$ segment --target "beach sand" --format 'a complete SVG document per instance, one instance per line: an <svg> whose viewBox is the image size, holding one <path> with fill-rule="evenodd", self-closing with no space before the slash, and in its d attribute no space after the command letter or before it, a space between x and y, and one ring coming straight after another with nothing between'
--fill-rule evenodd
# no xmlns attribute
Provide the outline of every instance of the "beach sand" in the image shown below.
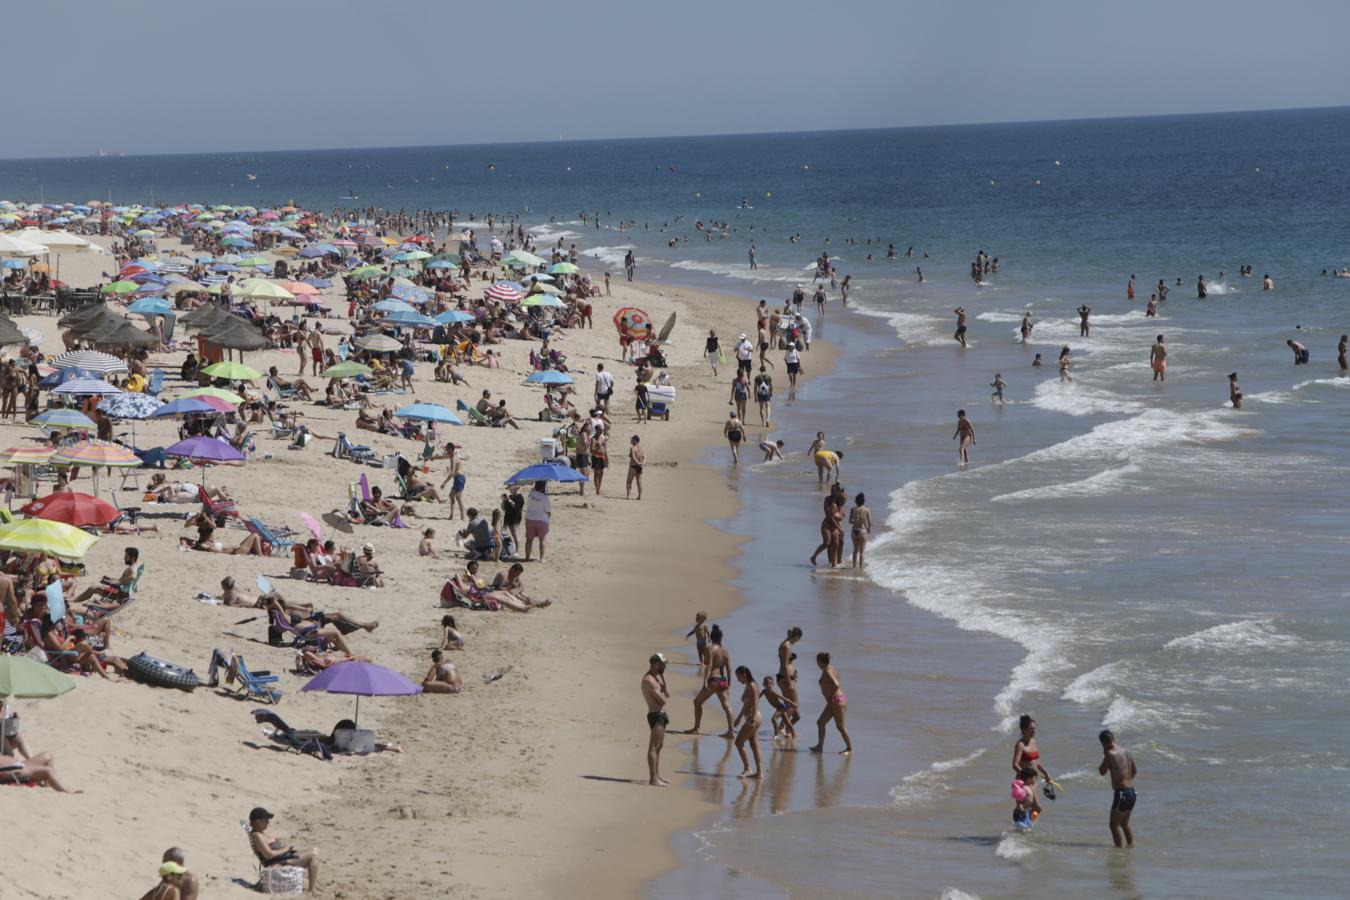
<svg viewBox="0 0 1350 900"><path fill-rule="evenodd" d="M736 602L727 580L735 541L708 523L734 509L723 463L699 465L706 446L722 443L728 373L715 381L700 354L708 328L716 328L728 350L738 332L754 326L753 301L685 289L617 284L613 296L596 300L595 329L568 333L558 343L587 398L597 361L616 371L610 470L603 498L555 486L547 561L526 564L526 590L555 604L528 614L454 611L468 649L449 654L465 678L464 694L365 700L359 721L404 751L323 761L286 751L264 738L249 713L259 705L204 686L191 694L87 677L60 699L16 702L31 749L55 753L58 773L82 796L13 788L6 794L11 821L22 822L23 853L10 855L6 881L22 897L135 896L152 886L162 850L178 844L209 896L242 895L257 875L240 820L257 804L277 814L271 832L322 853L322 894L352 898L406 896L524 897L584 890L595 896L630 896L675 861L668 838L712 811L686 783L679 735L668 736L662 771L676 786L662 791L645 786L646 728L639 684L651 652L676 650L699 608L716 617ZM406 531L360 526L335 538L348 547L371 541L388 578L380 591L335 587L288 579L290 560L179 551L182 517L197 506L145 506L134 492L119 492L117 503L140 506L161 535L105 536L86 558L90 579L117 573L124 546L139 546L147 569L137 602L117 616L113 652L127 657L141 651L204 671L213 646L243 654L251 668L280 673L284 698L275 710L293 726L326 731L353 712L353 697L299 693L308 678L291 673L294 652L268 646L262 611L199 603L229 573L247 591L262 573L290 599L380 622L377 631L352 635L351 648L420 682L439 643L439 589L463 565L444 506L424 503ZM385 454L398 450L415 459L421 444L353 429L353 414L299 403L306 424L321 437L301 452L260 432L253 462L207 470L206 483L227 487L245 513L302 531L299 510L319 515L346 507L348 485L365 472L373 484L393 488L392 473L328 456L338 428ZM442 428L441 437L468 447L466 504L493 509L507 474L538 459L539 442L555 425L528 420L540 407L540 389L523 385L530 343L501 344L502 369L465 369L471 388L433 383L429 365L419 365L416 400L472 403L484 387L507 399L521 429ZM670 420L637 424L632 412L632 373L620 363L610 315L625 304L641 305L658 323L678 312L670 372L680 394ZM648 460L644 500L623 500L624 454L631 434L641 434ZM693 666L671 665L673 727L686 727ZM62 274L71 284L94 283L111 259L64 257ZM248 354L254 368L296 373L293 350ZM138 446L167 445L176 423L137 422ZM60 348L54 317L30 317L21 322L48 335L43 349ZM423 527L436 527L441 560L417 557ZM3 446L28 443L38 432L26 426L2 425ZM176 373L182 352L153 359ZM483 674L510 666L502 680L484 685ZM435 461L428 477L439 485L446 465ZM105 499L121 479L101 478ZM86 469L74 488L92 488ZM172 476L196 481L197 469Z"/></svg>

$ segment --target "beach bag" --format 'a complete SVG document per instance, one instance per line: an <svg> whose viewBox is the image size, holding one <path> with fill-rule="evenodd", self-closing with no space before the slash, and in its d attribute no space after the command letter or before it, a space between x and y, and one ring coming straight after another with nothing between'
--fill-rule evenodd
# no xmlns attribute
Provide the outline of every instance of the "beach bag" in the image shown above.
<svg viewBox="0 0 1350 900"><path fill-rule="evenodd" d="M273 894L300 894L304 892L305 869L294 866L279 865L266 867L262 870L259 886L262 893Z"/></svg>

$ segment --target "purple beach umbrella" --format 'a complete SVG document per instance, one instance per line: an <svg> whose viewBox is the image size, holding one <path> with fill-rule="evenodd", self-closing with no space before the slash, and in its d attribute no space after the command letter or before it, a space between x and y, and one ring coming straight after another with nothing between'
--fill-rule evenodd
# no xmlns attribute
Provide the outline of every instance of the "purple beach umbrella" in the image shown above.
<svg viewBox="0 0 1350 900"><path fill-rule="evenodd" d="M202 483L204 484L205 467L208 463L235 462L245 461L246 457L226 442L205 436L198 436L181 441L165 449L166 456L185 458L202 467Z"/></svg>
<svg viewBox="0 0 1350 900"><path fill-rule="evenodd" d="M404 696L422 693L422 688L407 679L399 673L374 663L355 660L333 664L301 688L304 692L319 691L328 693L357 695L355 721L359 721L359 700L361 696Z"/></svg>

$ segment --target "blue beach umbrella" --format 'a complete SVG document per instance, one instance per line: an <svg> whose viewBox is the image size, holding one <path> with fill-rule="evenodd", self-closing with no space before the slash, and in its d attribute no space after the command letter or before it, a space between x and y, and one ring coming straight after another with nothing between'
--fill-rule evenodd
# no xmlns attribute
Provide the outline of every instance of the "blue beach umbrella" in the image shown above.
<svg viewBox="0 0 1350 900"><path fill-rule="evenodd" d="M396 312L401 312L416 313L416 309L405 301L398 299L386 299L378 302L373 305L372 309L379 312L391 313Z"/></svg>
<svg viewBox="0 0 1350 900"><path fill-rule="evenodd" d="M152 415L153 418L163 418L198 413L213 413L217 412L215 407L201 400L194 398L180 398L159 406Z"/></svg>
<svg viewBox="0 0 1350 900"><path fill-rule="evenodd" d="M433 327L437 324L436 320L415 311L395 311L385 316L381 322L402 327Z"/></svg>
<svg viewBox="0 0 1350 900"><path fill-rule="evenodd" d="M95 427L95 423L85 415L76 410L70 409L50 409L36 416L30 423L49 428L84 428L91 429Z"/></svg>
<svg viewBox="0 0 1350 900"><path fill-rule="evenodd" d="M463 421L451 411L439 404L429 403L416 403L399 409L394 412L395 417L424 421L447 423L453 425L464 425Z"/></svg>
<svg viewBox="0 0 1350 900"><path fill-rule="evenodd" d="M465 323L475 321L475 315L459 310L448 310L437 315L433 318L437 322L448 325Z"/></svg>
<svg viewBox="0 0 1350 900"><path fill-rule="evenodd" d="M526 380L527 383L548 385L567 384L574 383L574 379L569 375L562 372L551 370L533 372Z"/></svg>
<svg viewBox="0 0 1350 900"><path fill-rule="evenodd" d="M585 482L590 480L586 476L567 465L559 462L542 462L527 467L513 474L506 480L506 484L516 484L540 481L555 481L561 483Z"/></svg>
<svg viewBox="0 0 1350 900"><path fill-rule="evenodd" d="M21 269L27 267L27 261L20 259L6 259L3 263L4 268L11 269Z"/></svg>

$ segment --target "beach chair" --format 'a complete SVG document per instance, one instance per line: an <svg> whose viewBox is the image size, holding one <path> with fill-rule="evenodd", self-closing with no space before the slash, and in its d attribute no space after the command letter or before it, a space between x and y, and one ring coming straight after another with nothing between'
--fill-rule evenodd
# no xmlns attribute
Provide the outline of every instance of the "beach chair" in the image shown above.
<svg viewBox="0 0 1350 900"><path fill-rule="evenodd" d="M156 368L152 370L151 376L145 388L145 393L151 396L158 396L163 389L165 378L165 371L161 368Z"/></svg>
<svg viewBox="0 0 1350 900"><path fill-rule="evenodd" d="M293 729L272 710L256 709L251 712L257 723L271 726L271 732L264 731L264 735L277 742L282 743L302 753L309 753L326 761L332 761L331 738L329 734L307 730Z"/></svg>
<svg viewBox="0 0 1350 900"><path fill-rule="evenodd" d="M283 386L269 376L266 381L266 386L275 392L281 400L303 398L299 389L289 386Z"/></svg>
<svg viewBox="0 0 1350 900"><path fill-rule="evenodd" d="M219 670L222 666L225 670L225 683L227 687L237 681L239 690L245 699L254 699L270 704L278 703L282 695L282 690L268 686L279 681L281 677L266 671L250 672L242 656L225 653L215 648L208 666L208 684L213 687L219 684Z"/></svg>
<svg viewBox="0 0 1350 900"><path fill-rule="evenodd" d="M296 532L292 529L281 527L269 527L256 517L249 517L246 522L247 529L256 534L265 544L269 545L271 551L270 555L277 556L283 556L288 554L295 541Z"/></svg>
<svg viewBox="0 0 1350 900"><path fill-rule="evenodd" d="M501 423L493 421L473 407L468 407L467 412L470 425L493 427L501 427Z"/></svg>
<svg viewBox="0 0 1350 900"><path fill-rule="evenodd" d="M103 618L112 616L120 612L132 603L136 598L140 582L145 572L146 565L142 562L138 566L136 574L124 589L109 585L103 593L105 598L110 599L122 598L117 606L106 611L96 607L90 610L86 620L94 621Z"/></svg>
<svg viewBox="0 0 1350 900"><path fill-rule="evenodd" d="M247 822L240 820L248 841L250 854L253 858L255 863L256 885L247 885L262 893L299 894L304 892L306 871L303 867L291 865L264 865L264 860L258 856L251 839L253 830Z"/></svg>
<svg viewBox="0 0 1350 900"><path fill-rule="evenodd" d="M274 608L270 613L269 643L272 643L273 631L278 639L282 641L289 640L289 644L282 643L281 646L289 646L294 648L311 647L322 651L328 649L328 641L317 634L317 626L306 629L292 625L288 618Z"/></svg>
<svg viewBox="0 0 1350 900"><path fill-rule="evenodd" d="M332 454L335 458L347 458L359 463L371 462L376 456L374 449L367 445L353 445L344 432L339 432Z"/></svg>
<svg viewBox="0 0 1350 900"><path fill-rule="evenodd" d="M230 439L229 444L242 454L249 455L256 449L253 443L251 430L246 429L237 439Z"/></svg>
<svg viewBox="0 0 1350 900"><path fill-rule="evenodd" d="M156 447L143 450L138 448L132 448L132 452L141 460L141 467L164 469L168 458L163 447Z"/></svg>
<svg viewBox="0 0 1350 900"><path fill-rule="evenodd" d="M202 504L204 511L214 519L222 515L238 519L240 514L237 509L237 503L233 500L213 500L206 491L203 485L199 485L199 500Z"/></svg>

